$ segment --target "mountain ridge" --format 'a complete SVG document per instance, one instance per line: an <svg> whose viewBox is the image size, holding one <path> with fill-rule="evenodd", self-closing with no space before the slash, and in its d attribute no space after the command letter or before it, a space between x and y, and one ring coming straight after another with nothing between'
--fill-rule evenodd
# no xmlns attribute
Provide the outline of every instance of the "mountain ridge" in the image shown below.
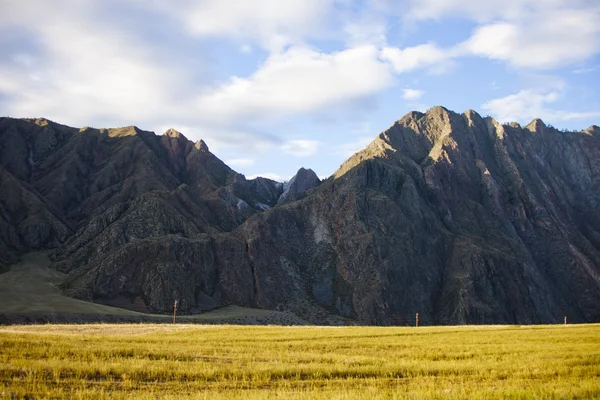
<svg viewBox="0 0 600 400"><path fill-rule="evenodd" d="M458 114L439 106L422 113L411 111L342 164L331 177L323 182L302 168L296 178L306 182L290 200L279 201L285 189L282 184L263 178L247 180L213 156L204 142L193 143L173 129L158 136L134 127L111 130L77 129L41 120L36 128L8 127L7 118L0 119L0 164L16 172L65 216L75 234L68 235L55 253L55 268L69 273L63 288L68 294L91 301L126 304L143 303L153 312L167 312L174 298L180 299L182 312L195 313L226 304L288 310L313 323L338 323L395 324L419 312L423 323L513 323L556 322L567 312L575 322L600 320L600 148L600 130L596 125L579 132L561 132L536 119L522 129L518 124L500 124L471 110ZM64 181L79 182L85 187L78 198ZM10 157L5 150L10 137L21 157ZM81 143L65 140L76 132L84 135ZM66 160L65 151L76 159L55 164L52 157ZM65 204L77 204L78 212L67 212ZM31 157L42 166L26 165ZM81 170L75 175L64 163ZM92 155L85 144L97 146ZM59 196L46 189L58 187ZM7 247L6 233L0 245Z"/></svg>

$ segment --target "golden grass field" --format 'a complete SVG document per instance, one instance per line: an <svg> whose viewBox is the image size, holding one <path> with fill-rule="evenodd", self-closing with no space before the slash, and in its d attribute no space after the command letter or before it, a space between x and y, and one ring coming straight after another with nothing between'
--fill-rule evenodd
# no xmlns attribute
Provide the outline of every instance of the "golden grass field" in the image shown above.
<svg viewBox="0 0 600 400"><path fill-rule="evenodd" d="M600 325L419 327L302 327L160 324L98 325L45 325L0 327L0 398L67 398L96 399L111 398L176 399L184 397L214 399L292 398L359 399L386 398L446 398L483 399L506 398L600 398Z"/></svg>

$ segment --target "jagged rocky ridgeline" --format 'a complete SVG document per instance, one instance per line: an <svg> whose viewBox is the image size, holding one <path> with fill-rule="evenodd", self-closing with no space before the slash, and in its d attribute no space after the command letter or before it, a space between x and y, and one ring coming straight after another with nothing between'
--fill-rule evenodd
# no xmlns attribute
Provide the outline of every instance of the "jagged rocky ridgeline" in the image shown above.
<svg viewBox="0 0 600 400"><path fill-rule="evenodd" d="M72 297L144 311L168 312L175 297L182 312L199 312L228 304L292 311L314 323L402 324L418 313L423 324L490 323L555 323L568 314L571 322L600 321L600 128L593 126L582 132L561 132L536 119L526 127L499 124L472 111L458 114L436 106L424 114L412 111L345 162L330 179L321 183L313 171L301 169L287 185L263 178L248 180L215 157L203 141L193 143L172 129L160 136L131 127L116 129L71 128L46 120L0 118L0 264L5 268L25 251L56 247L54 267L69 274L63 290Z"/></svg>

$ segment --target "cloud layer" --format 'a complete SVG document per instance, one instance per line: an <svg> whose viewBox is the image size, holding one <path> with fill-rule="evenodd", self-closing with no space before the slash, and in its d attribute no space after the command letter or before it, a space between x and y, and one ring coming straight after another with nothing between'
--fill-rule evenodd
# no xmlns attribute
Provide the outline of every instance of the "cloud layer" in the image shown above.
<svg viewBox="0 0 600 400"><path fill-rule="evenodd" d="M302 46L294 46L282 52L273 54L248 78L232 77L229 82L206 91L197 99L197 106L209 117L219 121L240 118L279 118L290 114L305 113L373 94L390 85L393 81L393 76L387 64L378 59L378 50L372 46L357 47L327 54Z"/></svg>
<svg viewBox="0 0 600 400"><path fill-rule="evenodd" d="M544 91L528 89L500 98L493 99L483 104L482 109L493 115L500 121L505 123L515 121L525 123L535 118L541 118L548 121L566 121L575 119L590 118L600 118L600 110L596 111L569 111L553 109L549 105L556 102L561 96L560 92L555 90L551 91Z"/></svg>

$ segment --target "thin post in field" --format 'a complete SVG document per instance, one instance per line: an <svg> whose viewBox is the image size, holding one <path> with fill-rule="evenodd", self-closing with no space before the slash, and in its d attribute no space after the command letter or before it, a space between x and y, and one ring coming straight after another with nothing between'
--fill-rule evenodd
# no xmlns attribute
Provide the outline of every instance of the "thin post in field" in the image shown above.
<svg viewBox="0 0 600 400"><path fill-rule="evenodd" d="M174 304L173 321L174 325L176 322L176 317L177 305L178 301L176 300L174 300Z"/></svg>

